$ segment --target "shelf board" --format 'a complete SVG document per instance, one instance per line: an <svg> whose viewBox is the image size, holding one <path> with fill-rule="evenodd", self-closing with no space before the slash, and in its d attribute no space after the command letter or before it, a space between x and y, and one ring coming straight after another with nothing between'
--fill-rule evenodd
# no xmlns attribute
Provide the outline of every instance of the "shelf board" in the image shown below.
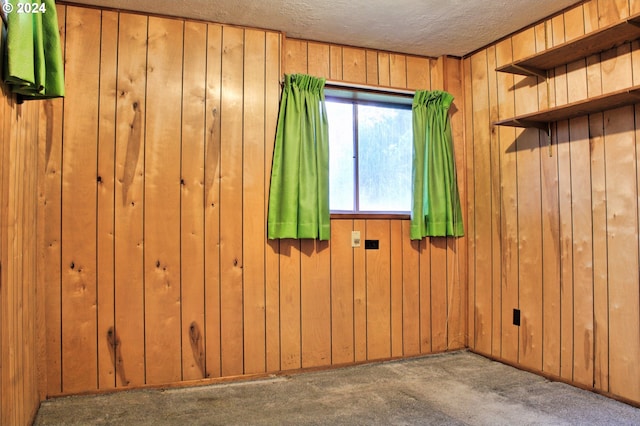
<svg viewBox="0 0 640 426"><path fill-rule="evenodd" d="M640 14L636 14L623 21L607 26L574 39L525 58L497 68L496 71L529 76L539 76L546 78L547 71L561 65L567 64L572 62L606 50L627 42L632 41L640 37Z"/></svg>
<svg viewBox="0 0 640 426"><path fill-rule="evenodd" d="M518 127L533 127L547 130L549 123L573 118L620 107L637 103L640 103L640 84L626 89L555 107L533 113L520 115L515 117L498 121L491 123L494 125Z"/></svg>

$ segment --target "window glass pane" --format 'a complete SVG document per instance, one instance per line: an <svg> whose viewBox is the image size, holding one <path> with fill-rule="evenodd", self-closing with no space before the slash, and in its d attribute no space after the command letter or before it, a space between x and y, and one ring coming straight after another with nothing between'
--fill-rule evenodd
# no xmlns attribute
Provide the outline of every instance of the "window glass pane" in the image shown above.
<svg viewBox="0 0 640 426"><path fill-rule="evenodd" d="M355 169L353 105L349 103L327 101L326 105L329 125L329 150L330 156L329 160L330 176L330 211L354 211L355 207Z"/></svg>
<svg viewBox="0 0 640 426"><path fill-rule="evenodd" d="M409 212L411 208L412 138L412 117L410 109L375 105L358 105L358 144L359 208L360 212Z"/></svg>

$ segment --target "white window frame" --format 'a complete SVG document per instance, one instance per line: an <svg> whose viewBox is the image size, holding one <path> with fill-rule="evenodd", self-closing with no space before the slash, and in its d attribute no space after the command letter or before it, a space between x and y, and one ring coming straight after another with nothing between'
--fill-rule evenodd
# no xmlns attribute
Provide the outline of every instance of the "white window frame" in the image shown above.
<svg viewBox="0 0 640 426"><path fill-rule="evenodd" d="M366 86L349 87L335 86L325 86L325 99L328 101L336 101L354 104L354 153L355 157L354 184L354 210L331 210L331 215L335 217L351 216L360 218L366 216L398 218L407 218L411 214L410 210L404 211L360 211L359 200L359 159L357 125L357 104L398 107L404 109L411 109L414 91L389 91Z"/></svg>

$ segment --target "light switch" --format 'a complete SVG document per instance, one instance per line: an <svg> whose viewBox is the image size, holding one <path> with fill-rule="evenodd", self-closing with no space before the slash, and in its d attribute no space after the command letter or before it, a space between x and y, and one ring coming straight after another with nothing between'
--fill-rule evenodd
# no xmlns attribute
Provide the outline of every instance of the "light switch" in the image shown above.
<svg viewBox="0 0 640 426"><path fill-rule="evenodd" d="M352 231L352 247L360 247L361 241L360 235L360 231Z"/></svg>

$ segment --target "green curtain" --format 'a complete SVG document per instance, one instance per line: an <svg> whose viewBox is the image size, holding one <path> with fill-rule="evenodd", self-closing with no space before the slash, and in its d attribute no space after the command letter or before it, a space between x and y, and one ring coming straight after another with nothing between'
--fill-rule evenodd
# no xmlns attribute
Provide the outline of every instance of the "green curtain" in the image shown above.
<svg viewBox="0 0 640 426"><path fill-rule="evenodd" d="M308 238L328 240L330 236L329 191L329 156L328 125L324 95L325 80L301 74L285 75L277 127L272 169L268 216L268 238Z"/></svg>
<svg viewBox="0 0 640 426"><path fill-rule="evenodd" d="M3 78L14 93L21 95L22 99L44 99L64 96L64 64L62 58L55 0L25 1L9 0L5 7L7 22L6 34L3 30L4 60Z"/></svg>
<svg viewBox="0 0 640 426"><path fill-rule="evenodd" d="M448 112L453 99L452 95L443 91L416 91L413 102L413 156L412 179L412 209L410 235L410 239L421 239L426 236L460 236L464 235L460 202L456 179L456 174L451 131Z"/></svg>

